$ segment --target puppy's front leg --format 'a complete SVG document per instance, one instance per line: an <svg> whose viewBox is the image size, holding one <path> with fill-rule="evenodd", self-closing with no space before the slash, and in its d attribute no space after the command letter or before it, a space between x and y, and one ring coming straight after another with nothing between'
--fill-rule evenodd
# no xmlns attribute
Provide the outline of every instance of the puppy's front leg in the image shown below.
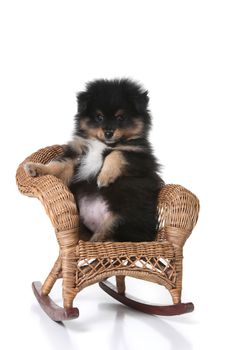
<svg viewBox="0 0 233 350"><path fill-rule="evenodd" d="M24 165L25 172L29 175L33 177L47 175L51 175L55 176L59 178L67 185L69 184L71 179L73 175L75 166L78 164L78 160L70 159L67 159L59 161L54 160L47 164L45 164L29 162Z"/></svg>
<svg viewBox="0 0 233 350"><path fill-rule="evenodd" d="M119 177L123 175L126 169L127 163L121 151L113 151L108 155L107 155L104 161L103 166L97 179L97 184L99 188L103 187L107 187L110 184L114 182Z"/></svg>

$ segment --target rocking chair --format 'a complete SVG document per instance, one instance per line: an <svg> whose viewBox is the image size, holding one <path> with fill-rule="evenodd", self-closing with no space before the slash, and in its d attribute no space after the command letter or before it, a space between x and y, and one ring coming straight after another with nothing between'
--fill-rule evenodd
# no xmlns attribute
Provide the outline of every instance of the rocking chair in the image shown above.
<svg viewBox="0 0 233 350"><path fill-rule="evenodd" d="M63 146L57 145L41 149L27 158L19 165L16 176L17 185L22 194L38 198L42 202L54 228L59 246L59 255L52 269L44 283L33 282L32 287L39 304L53 321L61 321L79 317L79 310L73 306L73 301L77 293L86 287L94 283L99 282L100 287L108 294L122 303L128 306L146 313L160 315L177 315L193 311L194 307L192 303L181 303L183 245L191 233L197 221L199 209L199 202L196 196L186 189L179 185L165 185L161 190L159 195L158 208L160 227L155 241L149 242L93 242L79 240L79 219L78 212L74 198L69 189L56 177L49 175L37 177L31 177L24 172L24 164L28 162L38 162L46 164L65 151ZM126 295L125 290L125 276L128 276L157 283L167 288L171 295L172 301L171 305L156 306L137 301ZM56 305L49 296L50 291L58 278L63 278L62 290L63 300L63 307ZM116 288L107 279L112 276L116 276Z"/></svg>

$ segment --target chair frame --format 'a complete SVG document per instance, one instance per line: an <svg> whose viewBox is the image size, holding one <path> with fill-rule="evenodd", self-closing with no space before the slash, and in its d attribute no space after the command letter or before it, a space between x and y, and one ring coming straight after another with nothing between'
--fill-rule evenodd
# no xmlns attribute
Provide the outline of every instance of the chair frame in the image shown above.
<svg viewBox="0 0 233 350"><path fill-rule="evenodd" d="M16 175L17 184L20 192L25 195L38 198L44 206L54 228L59 246L59 255L51 271L43 284L39 282L33 282L32 287L39 304L49 317L55 321L62 321L78 317L79 309L73 306L73 301L77 293L85 287L98 282L101 288L111 296L122 303L140 311L152 314L172 316L193 311L194 307L192 303L181 303L183 247L185 242L191 233L198 219L199 207L199 201L195 195L180 185L164 185L159 194L158 205L159 221L160 225L156 240L152 242L93 242L79 240L79 219L78 212L74 198L67 186L63 184L61 180L51 175L36 177L31 177L24 171L24 163L29 162L39 162L45 164L64 153L64 146L55 145L41 149L25 159L18 167ZM160 284L169 290L173 304L160 306L146 304L134 299L126 294L125 279L126 275L132 277ZM56 305L49 296L50 291L58 278L62 278L63 307ZM116 276L116 288L107 279L111 276Z"/></svg>

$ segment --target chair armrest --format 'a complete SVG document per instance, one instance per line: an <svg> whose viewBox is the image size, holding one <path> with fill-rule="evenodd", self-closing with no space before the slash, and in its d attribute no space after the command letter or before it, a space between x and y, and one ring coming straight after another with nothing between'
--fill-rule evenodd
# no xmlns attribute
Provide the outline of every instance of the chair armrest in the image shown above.
<svg viewBox="0 0 233 350"><path fill-rule="evenodd" d="M194 194L183 187L179 185L165 185L161 190L159 194L158 203L158 211L160 227L159 226L158 240L166 240L170 242L177 248L182 248L185 242L191 233L197 221L199 212L199 200Z"/></svg>
<svg viewBox="0 0 233 350"><path fill-rule="evenodd" d="M57 239L61 249L65 248L74 247L78 241L78 213L74 197L66 185L60 180L54 176L48 175L36 177L32 177L27 174L24 169L25 162L37 162L45 164L49 162L58 156L64 153L64 146L55 145L41 149L25 159L18 167L16 175L16 181L20 192L25 195L38 198L43 205L55 229ZM158 202L158 210L160 226L157 240L166 240L172 243L176 247L182 247L192 231L198 219L199 207L199 202L196 196L180 185L166 185L160 190Z"/></svg>
<svg viewBox="0 0 233 350"><path fill-rule="evenodd" d="M54 227L60 248L68 248L76 245L78 241L78 216L76 204L73 196L68 187L63 184L62 181L55 177L50 175L36 177L32 177L27 174L24 169L24 164L27 162L37 162L45 164L49 162L64 152L64 146L56 145L41 149L24 160L18 167L16 175L16 181L20 192L25 195L38 198L43 205Z"/></svg>

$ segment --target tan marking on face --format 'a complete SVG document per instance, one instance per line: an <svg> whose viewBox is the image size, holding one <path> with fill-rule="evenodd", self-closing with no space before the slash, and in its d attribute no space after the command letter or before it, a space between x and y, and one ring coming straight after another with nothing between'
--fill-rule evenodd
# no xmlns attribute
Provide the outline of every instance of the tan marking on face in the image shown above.
<svg viewBox="0 0 233 350"><path fill-rule="evenodd" d="M127 165L127 162L124 157L121 151L113 151L108 155L107 155L104 161L103 166L97 180L98 187L106 187L110 184L114 182L119 177L123 175Z"/></svg>
<svg viewBox="0 0 233 350"><path fill-rule="evenodd" d="M103 130L100 127L94 128L91 127L87 124L89 120L89 118L84 119L80 120L79 126L81 130L85 132L85 136L88 138L92 138L101 140L102 141L106 140L105 139Z"/></svg>
<svg viewBox="0 0 233 350"><path fill-rule="evenodd" d="M102 141L104 141L105 140L104 133L102 128L89 128L87 131L87 133L88 137L98 139Z"/></svg>
<svg viewBox="0 0 233 350"><path fill-rule="evenodd" d="M120 128L115 130L114 137L117 139L121 139L119 138L124 137L128 139L128 140L133 139L135 139L141 136L144 127L144 123L142 121L138 120L134 120L134 126L127 128Z"/></svg>

